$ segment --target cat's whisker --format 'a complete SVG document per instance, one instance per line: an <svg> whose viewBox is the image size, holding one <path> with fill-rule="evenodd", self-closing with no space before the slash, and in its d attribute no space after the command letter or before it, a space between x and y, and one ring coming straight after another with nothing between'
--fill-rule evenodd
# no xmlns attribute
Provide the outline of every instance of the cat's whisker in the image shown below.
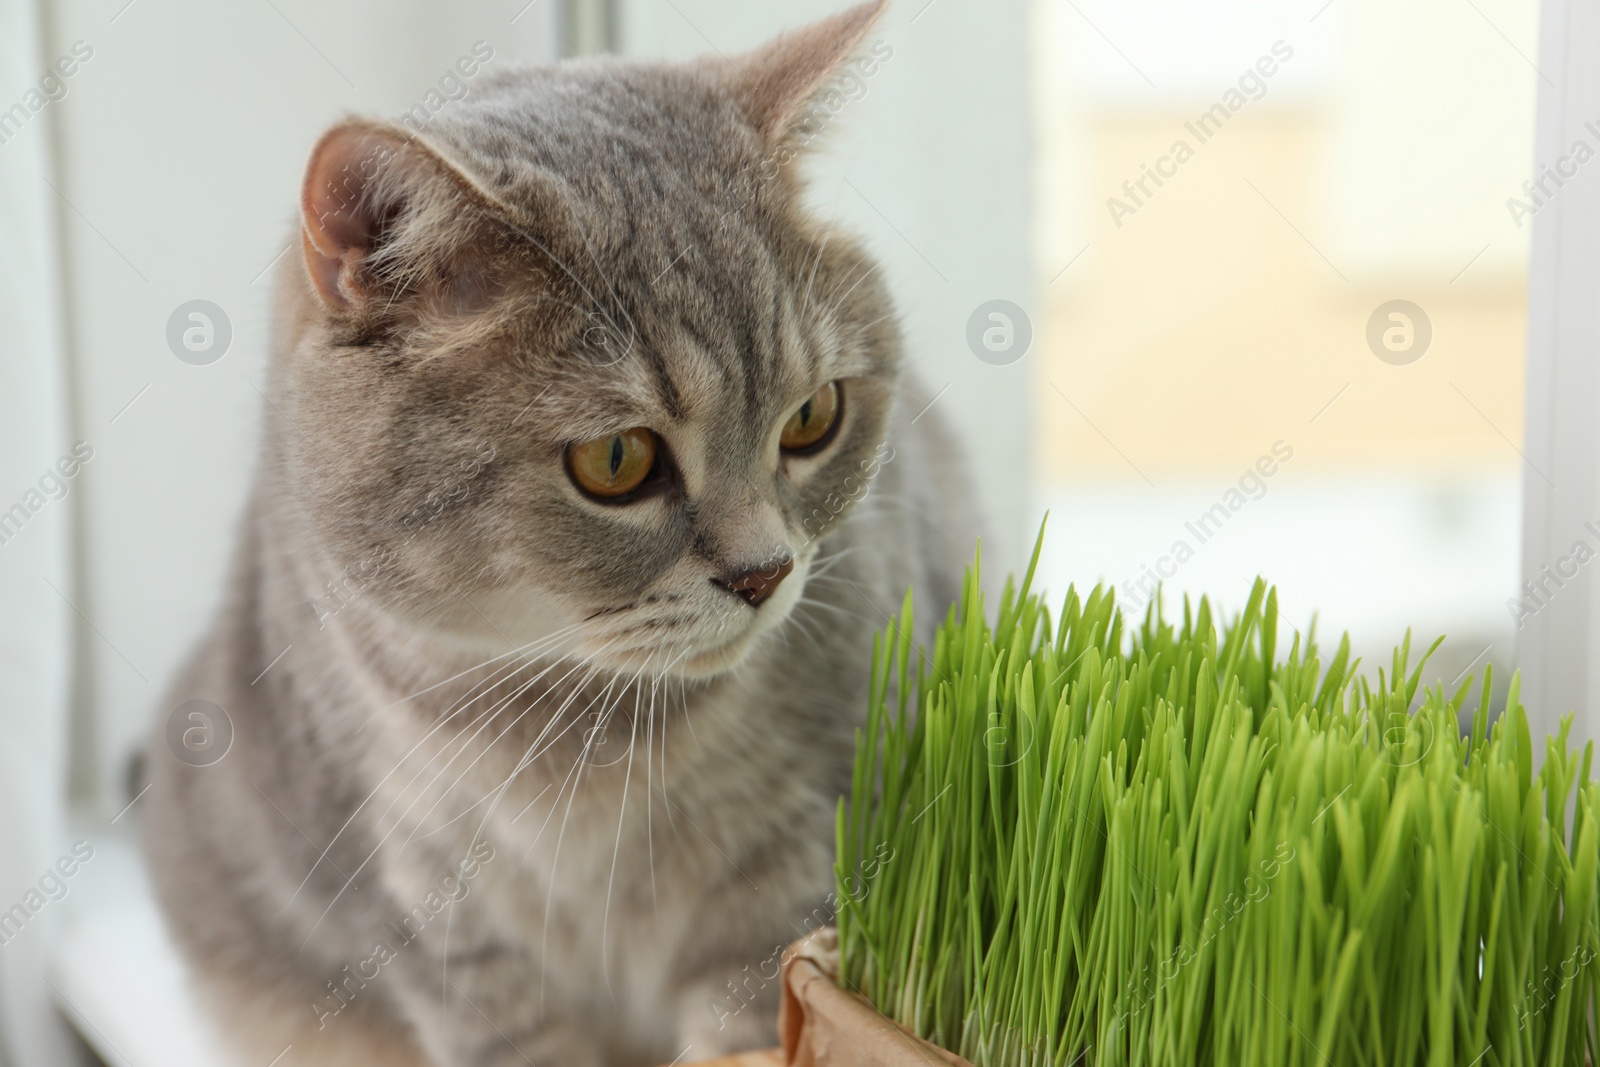
<svg viewBox="0 0 1600 1067"><path fill-rule="evenodd" d="M458 822L482 805L490 800L493 795L492 791L478 801L464 809L458 814L452 817L433 829L422 833L413 833L413 837L407 840L424 840L437 834ZM427 813L419 823L419 827L425 823Z"/></svg>
<svg viewBox="0 0 1600 1067"><path fill-rule="evenodd" d="M801 600L796 606L797 611L802 607L819 609L832 612L840 616L854 620L868 622L872 622L875 618L863 612L852 611L841 606L813 597L808 597Z"/></svg>
<svg viewBox="0 0 1600 1067"><path fill-rule="evenodd" d="M651 773L648 759L653 748L655 708L659 697L663 713L661 740L662 744L662 776L665 783L666 735L666 713L670 703L670 687L674 677L669 671L673 664L669 662L651 679L650 698L647 714L647 726L649 734L647 741L647 790L650 786ZM653 864L653 831L649 813L647 808L647 840L651 862L652 897L653 907L656 901L655 876ZM679 678L680 690L686 683ZM651 793L647 793L647 803Z"/></svg>
<svg viewBox="0 0 1600 1067"><path fill-rule="evenodd" d="M820 654L824 653L821 643L806 624L806 621L795 614L788 620L792 625L793 631L799 633L809 641L815 650ZM786 641L790 638L790 627L783 627L783 634ZM798 611L799 604L795 610Z"/></svg>
<svg viewBox="0 0 1600 1067"><path fill-rule="evenodd" d="M550 812L546 814L544 821L519 860L519 867L525 866L529 855L537 845L554 814L555 809L560 803L567 782L571 780L572 771L578 767L579 763L575 762L573 769L569 771L567 776L563 781L552 801L552 806ZM532 762L535 757L531 748L525 753L523 760L519 761L519 770ZM575 718L553 740L557 740L567 732L581 718Z"/></svg>
<svg viewBox="0 0 1600 1067"><path fill-rule="evenodd" d="M327 907L312 926L311 930L308 933L306 942L301 945L301 952L309 944L311 936L314 935L315 931L326 918L329 912L342 896L345 891L347 891L354 882L355 878L359 876L360 872L367 866L383 847L388 840L404 823L405 818L426 793L427 789L430 789L434 783L439 779L448 768L450 764L464 752L471 739L469 738L455 754L451 756L444 766L435 776L424 790L420 792L416 799L414 799L395 821L394 825L387 830L377 844L363 861L361 865L357 867L356 871L349 876L343 886L329 903ZM421 777L422 773L425 773L429 766L445 752L441 751L429 759L407 785L401 792L400 797L397 797L395 801L392 801L389 807L379 817L380 820L387 815L389 810L392 810L393 806L405 793L416 780ZM505 700L496 705L494 709L480 716L486 723L492 715L496 713L497 708L504 706ZM547 671L541 673L540 677L547 673L561 662L557 661L558 662L545 670ZM581 666L586 665L580 662L580 664L574 666L573 671L577 670ZM592 679L594 672L593 669L588 677ZM569 670L568 675L563 676L563 680L573 672ZM478 731L473 734L474 738L477 734L477 732L481 732L482 726ZM448 751L449 746L447 745L444 751ZM482 824L480 824L479 830L481 833ZM518 692L525 691L526 685L523 689ZM560 684L560 680L554 684ZM489 814L492 814L492 806ZM488 817L486 814L485 823ZM530 681L529 685L534 684ZM583 684L587 684L587 680ZM527 714L525 710L523 714ZM581 685L579 690L581 692ZM508 700L513 698L507 698Z"/></svg>
<svg viewBox="0 0 1600 1067"><path fill-rule="evenodd" d="M906 316L897 309L886 313L859 325L857 329L864 332L874 326L878 323L893 318L903 318Z"/></svg>
<svg viewBox="0 0 1600 1067"><path fill-rule="evenodd" d="M427 818L436 807L445 800L454 789L479 761L483 759L499 740L503 737L534 709L535 704L531 704L521 712L485 746L484 750L469 764L445 790L418 822L418 828L425 823ZM552 714L546 726L534 742L534 747L538 744L571 704L580 694L599 668L594 666L585 679ZM505 706L525 693L545 675L559 665L558 661L500 702L497 708ZM426 788L431 789L433 785L443 774L454 760L464 753L471 743L488 726L488 719L463 744L460 750L445 765ZM507 784L537 756L530 758L526 752L518 763L512 774L507 780ZM576 666L552 686L559 685L577 669ZM408 845L416 833L415 828L411 836L400 846L402 850ZM607 687L607 691L617 681L614 677ZM586 662L592 663L592 659Z"/></svg>
<svg viewBox="0 0 1600 1067"><path fill-rule="evenodd" d="M319 917L308 932L306 938L301 947L301 952L310 942L311 938L315 933L332 909L338 902L346 891L354 884L354 880L379 852L390 837L403 823L404 819L422 798L425 793L425 791L418 795L397 818L393 826L383 834L376 846L369 852L367 856L352 874L347 877L345 882L338 892L333 897L328 904ZM437 758L445 753L439 752L429 759L401 792L390 804L388 808L377 817L380 825L382 821L399 801L410 787L432 764ZM454 760L460 755L460 750L454 755L451 758L429 784L428 788L441 777L444 772ZM443 726L442 720L435 728L435 730ZM554 664L552 667L547 669L544 673L548 673L549 669L554 669ZM429 737L434 731L430 729ZM574 670L579 669L575 665ZM448 751L448 744L445 751ZM416 750L414 746L412 751ZM569 670L569 677L571 672Z"/></svg>
<svg viewBox="0 0 1600 1067"><path fill-rule="evenodd" d="M581 624L573 623L551 634L462 670L451 676L381 707L377 709L360 724L358 730L363 728L378 714L424 695L452 682L509 657L515 657L530 653L543 647L551 645L577 629ZM493 682L492 676L489 682Z"/></svg>
<svg viewBox="0 0 1600 1067"><path fill-rule="evenodd" d="M608 993L616 1004L615 994L612 988L609 973L610 956L608 938L610 909L620 848L624 829L633 768L633 760L639 722L637 709L631 723L627 762L624 777L612 860L608 880L602 919L601 945L602 959L602 979ZM635 689L635 709L638 705L637 681L654 658L653 654L630 683Z"/></svg>
<svg viewBox="0 0 1600 1067"><path fill-rule="evenodd" d="M551 719L529 747L524 756L519 762L519 768L524 767L540 757L561 735L551 739L550 744L543 749L538 748L565 710L581 691L581 688L573 693ZM579 721L595 703L607 697L611 689L622 676L616 673L599 696L591 700L578 717L573 719L573 723ZM585 685L603 668L596 664L584 684ZM561 732L564 734L571 724Z"/></svg>
<svg viewBox="0 0 1600 1067"><path fill-rule="evenodd" d="M405 817L416 804L426 795L427 791L443 774L449 766L466 748L470 742L469 737L451 757L429 783L418 794L396 820L394 824L386 831L356 870L352 873L319 918L308 934L307 941L301 945L301 952L309 943L310 937L315 931L342 894L353 884L355 879L366 866L377 854L388 840L404 823ZM394 807L439 758L449 752L454 742L446 743L444 748L429 758L400 790L396 797L377 817L379 825ZM486 726L504 705L506 701L501 700L467 724L469 727L477 722L483 722ZM404 758L396 768L404 764ZM531 681L528 685L535 684ZM506 700L513 699L509 696ZM419 822L418 827L423 824ZM479 731L484 727L480 726Z"/></svg>
<svg viewBox="0 0 1600 1067"><path fill-rule="evenodd" d="M573 803L576 798L582 775L581 769L584 765L595 735L591 733L584 741L584 745L568 774L568 780L573 781L573 789L567 801L552 857L549 881L552 890L546 894L546 904L542 923L541 946L540 1007L544 1010L547 972L545 962L548 958L548 934L550 922L550 911L555 897L554 888L558 876L560 855ZM556 798L559 805L561 792L565 792L565 783ZM610 689L609 684L601 697L607 697ZM609 979L607 977L607 988L610 993ZM609 965L602 962L603 970ZM540 837L544 832L541 826ZM606 712L603 706L602 715ZM602 952L604 947L602 938Z"/></svg>
<svg viewBox="0 0 1600 1067"><path fill-rule="evenodd" d="M504 796L511 783L517 776L526 764L519 762L518 766L500 784L497 789L493 790L489 794L485 796L484 800L492 800L483 818L475 829L469 842L467 852L470 855L474 853L478 842L482 837L483 831L489 820L493 815L501 800ZM445 996L444 990L447 988L448 978L448 941L451 924L451 919L453 916L453 905L454 901L452 899L451 916L447 917L443 950L441 958L441 998ZM479 759L486 755L493 746L495 742L505 735L531 708L531 705L529 709L525 709L522 713L518 715L517 719L491 741L489 745L485 747L484 753L480 754ZM461 775L445 791L446 796L464 776L466 772ZM593 677L593 672L591 671L577 691L581 691L583 686L587 685L588 679ZM464 811L463 815L477 807L484 801L479 801ZM426 821L427 812L419 822L419 826ZM519 690L517 695L519 695L527 690L528 686L524 686L523 689ZM403 850L409 842L410 838L399 847ZM529 687L539 679L536 677L533 682L528 683ZM539 797L548 789L547 785L546 790L541 790ZM464 751L466 746L464 744L462 751ZM476 764L477 758L472 763ZM530 806L534 802L530 800ZM441 801L445 797L441 796Z"/></svg>
<svg viewBox="0 0 1600 1067"><path fill-rule="evenodd" d="M597 299L584 280L577 275L572 269L545 244L525 229L509 219L500 219L502 223L516 232L550 259L576 286L605 319L607 325L615 329L616 323L601 301ZM632 338L636 335L636 329L630 318L629 323L629 342L631 351ZM586 235L583 240L588 251L588 243ZM580 223L578 227L580 234L583 232Z"/></svg>
<svg viewBox="0 0 1600 1067"><path fill-rule="evenodd" d="M541 799L551 786L551 783L547 783L516 815L511 818L510 823L514 825L527 811L531 809L534 803ZM507 778L514 778L517 772L515 771Z"/></svg>
<svg viewBox="0 0 1600 1067"><path fill-rule="evenodd" d="M402 758L402 762L451 720L494 691L496 687L506 683L530 666L536 665L544 654L552 650L576 629L575 625L524 646L520 662L512 666L499 668L488 678L476 684L436 716L434 726Z"/></svg>
<svg viewBox="0 0 1600 1067"><path fill-rule="evenodd" d="M474 832L473 837L468 849L469 855L475 847L484 829L504 795L510 784L527 764L528 760L528 754L524 752L524 757L520 759L512 774L508 776L492 794L493 801L485 815ZM605 976L605 982L608 994L612 995L613 1001L615 1005L615 995L611 990L608 971L608 964L603 962L603 972ZM608 883L607 906L607 919L609 914L610 887ZM442 963L442 967L447 967L448 959L447 948ZM615 683L616 679L614 676L602 695L609 691L611 684ZM626 804L626 783L625 785L623 804L624 815L625 814ZM630 756L629 775L631 778L631 765L632 743L630 739ZM602 949L604 949L606 939L603 926L602 939ZM446 945L448 940L448 933L449 925L447 919L446 934ZM605 716L602 716L602 721L599 728L603 730ZM582 717L581 715L572 720L575 722L581 721ZM542 796L544 792L548 791L548 783L546 788L540 792L539 796ZM545 929L548 930L548 914L547 912ZM615 866L615 853L613 859L613 877ZM560 796L559 791L555 802L559 803ZM542 997L542 987L543 979L541 974L541 999ZM620 821L619 824L619 834L618 841L620 846ZM552 870L552 884L554 876L554 864ZM635 719L635 731L637 727L637 722ZM504 736L504 731L498 736ZM571 803L569 799L569 812ZM589 677L593 677L592 671ZM573 795L576 796L576 788ZM587 738L586 740L586 751L587 749ZM487 754L487 747L484 753ZM491 748L494 742L491 742ZM558 845L558 854L559 852L559 843ZM636 675L635 680L639 677ZM623 688L625 693L626 687ZM583 684L587 685L587 681ZM494 740L498 741L498 737ZM535 840L537 842L537 834ZM527 858L525 854L524 860ZM475 808L476 804L472 806Z"/></svg>
<svg viewBox="0 0 1600 1067"><path fill-rule="evenodd" d="M657 692L662 679L658 676L652 682L647 710L646 795L647 804L646 821L647 864L650 878L653 917L659 931L659 905L654 864L653 839L654 744L655 732L654 720ZM635 718L638 716L638 696L636 692L636 703Z"/></svg>
<svg viewBox="0 0 1600 1067"><path fill-rule="evenodd" d="M500 803L511 783L520 773L525 764L519 761L518 766L493 790L481 800L465 810L463 816L475 808L486 800L492 801L483 818L474 830L466 851L468 855L474 854L478 843L482 838L484 828ZM441 996L444 996L443 990L447 982L448 976L448 941L450 926L450 917L447 917L444 947L441 958ZM513 822L534 803L548 791L548 783L511 822ZM451 909L453 917L453 900ZM504 731L498 736L504 736Z"/></svg>
<svg viewBox="0 0 1600 1067"><path fill-rule="evenodd" d="M668 777L667 772L667 731L670 713L670 699L664 696L662 708L662 744L661 767L662 781L658 788L665 802L667 800ZM685 719L688 720L688 708L689 702L687 691L689 683L687 679L680 676L678 680L680 698L679 702L684 711ZM679 836L669 801L665 810L670 828L675 838Z"/></svg>
<svg viewBox="0 0 1600 1067"><path fill-rule="evenodd" d="M834 586L846 588L855 584L858 589L859 585L845 575L830 574L815 574L810 577L810 581L815 581L821 585Z"/></svg>
<svg viewBox="0 0 1600 1067"><path fill-rule="evenodd" d="M495 704L489 712L473 721L482 720L482 724L461 742L461 746L439 771L423 790L424 795L449 768L451 764L471 747L471 743L487 728L499 711L520 697L535 685L552 666ZM412 832L398 850L403 851L417 835L417 830L424 825L435 809L448 798L456 786L488 752L497 741L517 725L533 709L532 705L521 712L492 739L484 749L442 792L432 806L417 820Z"/></svg>
<svg viewBox="0 0 1600 1067"><path fill-rule="evenodd" d="M830 297L826 309L825 314L829 316L836 316L843 306L844 302L854 290L878 269L879 264L873 263L849 288L839 295ZM854 268L847 273L845 279L847 281Z"/></svg>
<svg viewBox="0 0 1600 1067"><path fill-rule="evenodd" d="M819 578L827 575L833 570L845 559L859 551L855 546L842 548L826 555L819 554L809 573L809 578Z"/></svg>
<svg viewBox="0 0 1600 1067"><path fill-rule="evenodd" d="M868 495L874 500L875 505L880 506L885 504L895 507L908 509L916 506L917 502L913 501L909 496L903 493L891 493L887 491L872 490Z"/></svg>
<svg viewBox="0 0 1600 1067"><path fill-rule="evenodd" d="M817 247L817 251L811 266L804 296L798 317L803 321L810 302L810 298L818 269L825 249L833 234L833 228L829 227L823 234Z"/></svg>
<svg viewBox="0 0 1600 1067"><path fill-rule="evenodd" d="M405 752L391 770L387 772L352 811L323 849L301 882L284 905L287 910L309 882L317 867L326 860L334 846L348 828L352 825L359 814L393 776L417 750L445 726L449 719L463 710L479 697L473 697L471 701L440 717L436 724ZM506 676L506 681L537 661L530 656L514 666ZM420 770L405 787L407 790L420 774ZM390 809L394 805L391 801ZM496 657L497 660L504 657Z"/></svg>
<svg viewBox="0 0 1600 1067"><path fill-rule="evenodd" d="M555 808L560 802L565 789L566 782L570 780L571 770L552 801L551 811L546 814L545 820L533 837L518 863L518 867L525 866L529 855L537 845L554 814ZM543 731L535 741L524 753L513 776L541 756L544 752L535 752L535 747L544 737L547 731ZM551 742L552 744L563 736L578 722L582 719L582 714L572 719ZM541 790L541 795L549 790L548 784L545 790ZM594 702L592 699L588 707L593 707ZM574 769L579 765L575 762ZM602 696L606 695L603 691Z"/></svg>
<svg viewBox="0 0 1600 1067"><path fill-rule="evenodd" d="M523 647L526 652L522 664L507 672L503 669L498 670L488 678L474 685L463 696L439 713L437 720L442 722L447 720L513 676L529 664L537 662L543 655L556 647L570 636L579 627L575 624Z"/></svg>

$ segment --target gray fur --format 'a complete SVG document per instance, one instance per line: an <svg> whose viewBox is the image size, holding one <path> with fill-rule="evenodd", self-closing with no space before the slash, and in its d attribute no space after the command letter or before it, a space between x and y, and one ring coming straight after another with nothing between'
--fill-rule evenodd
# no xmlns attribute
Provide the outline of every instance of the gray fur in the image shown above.
<svg viewBox="0 0 1600 1067"><path fill-rule="evenodd" d="M764 164L800 126L807 96L858 43L877 10L869 5L770 46L742 67L586 61L495 75L417 140L381 123L346 124L359 144L390 144L393 160L360 192L358 209L383 220L365 254L331 264L331 303L296 262L282 271L263 452L223 611L162 707L204 698L226 709L236 736L221 762L194 768L156 744L146 847L169 923L248 1063L340 1063L648 1065L773 1043L773 952L827 915L834 813L864 710L872 637L914 586L925 623L951 600L973 537L972 504L935 409L910 422L929 395L902 380L897 326L881 278L855 242L804 215L792 166ZM660 433L682 478L677 491L624 505L600 505L574 490L561 461L567 445L641 424ZM844 379L844 423L816 457L779 458L777 427L821 383ZM796 570L756 609L710 580L793 553Z"/></svg>

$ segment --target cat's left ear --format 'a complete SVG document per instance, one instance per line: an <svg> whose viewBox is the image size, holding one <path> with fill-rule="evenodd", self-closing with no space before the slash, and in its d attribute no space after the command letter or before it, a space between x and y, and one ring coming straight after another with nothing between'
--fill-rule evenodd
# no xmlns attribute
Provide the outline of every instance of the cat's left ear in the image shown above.
<svg viewBox="0 0 1600 1067"><path fill-rule="evenodd" d="M845 67L887 7L887 0L872 0L801 29L784 34L747 55L734 59L730 85L748 115L770 144L784 143L806 128L812 103L833 77Z"/></svg>

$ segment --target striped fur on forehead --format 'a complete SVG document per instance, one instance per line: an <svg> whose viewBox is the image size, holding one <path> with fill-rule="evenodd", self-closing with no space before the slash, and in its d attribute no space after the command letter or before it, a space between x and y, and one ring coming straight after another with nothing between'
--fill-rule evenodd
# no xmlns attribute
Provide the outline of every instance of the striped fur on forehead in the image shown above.
<svg viewBox="0 0 1600 1067"><path fill-rule="evenodd" d="M734 266L714 253L687 256L641 288L627 270L616 270L606 296L617 311L591 310L571 349L551 352L531 362L541 388L533 408L577 441L642 424L658 428L738 411L746 421L763 426L786 413L828 380L862 376L892 376L895 362L891 331L878 331L879 323L852 321L847 311L819 300L807 303L797 284L803 273L781 264L772 249L747 249ZM853 285L867 268L817 270L828 286Z"/></svg>
<svg viewBox="0 0 1600 1067"><path fill-rule="evenodd" d="M752 227L789 214L797 203L796 163L776 164L769 145L748 125L716 79L692 68L628 64L600 59L557 68L503 72L439 119L423 138L473 175L473 182L535 232L545 221L549 190L557 190L599 259L642 247L671 247L672 255L645 269L648 280L687 247L713 245L716 232Z"/></svg>

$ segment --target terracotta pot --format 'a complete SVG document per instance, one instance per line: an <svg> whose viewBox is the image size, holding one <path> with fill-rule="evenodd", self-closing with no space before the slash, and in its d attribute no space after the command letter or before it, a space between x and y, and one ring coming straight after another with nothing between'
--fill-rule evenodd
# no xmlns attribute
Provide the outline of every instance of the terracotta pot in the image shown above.
<svg viewBox="0 0 1600 1067"><path fill-rule="evenodd" d="M875 1009L865 997L839 987L837 931L828 926L792 944L785 956L778 1028L783 1061L789 1067L921 1067L946 1064L956 1067L972 1067L968 1060L917 1037Z"/></svg>
<svg viewBox="0 0 1600 1067"><path fill-rule="evenodd" d="M968 1060L919 1038L876 1010L864 996L840 988L837 978L838 966L837 931L829 926L791 944L783 953L781 999L778 1022L780 1048L759 1050L693 1064L688 1067L955 1067L972 1067Z"/></svg>

